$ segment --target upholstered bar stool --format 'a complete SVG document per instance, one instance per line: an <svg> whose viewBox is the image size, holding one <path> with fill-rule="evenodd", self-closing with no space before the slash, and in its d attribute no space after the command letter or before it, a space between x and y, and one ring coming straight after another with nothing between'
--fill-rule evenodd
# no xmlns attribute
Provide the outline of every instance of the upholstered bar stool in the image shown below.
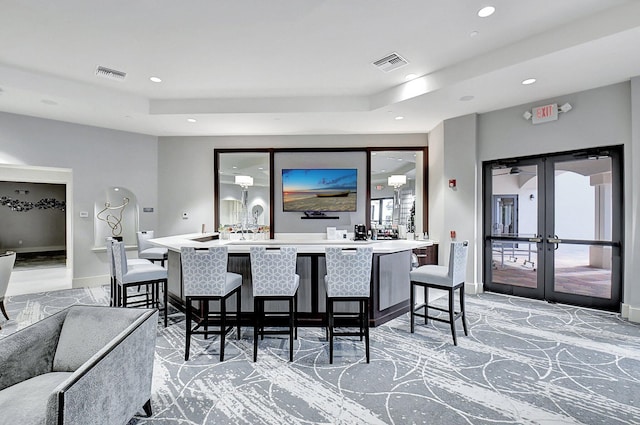
<svg viewBox="0 0 640 425"><path fill-rule="evenodd" d="M8 286L10 278L12 272L16 257L16 253L11 251L7 251L6 253L0 254L0 309L5 318L9 321L9 318L4 305L4 299Z"/></svg>
<svg viewBox="0 0 640 425"><path fill-rule="evenodd" d="M466 276L468 241L451 243L449 266L428 265L422 266L410 272L411 287L410 302L411 309L410 313L411 333L414 333L414 316L423 317L426 325L430 319L450 324L454 345L457 345L455 321L461 318L465 335L468 335L465 313L464 292L464 287ZM444 290L448 291L448 309L428 305L428 288ZM417 306L415 304L415 287L424 287L424 303ZM448 319L429 315L429 308L448 313ZM454 311L454 292L459 289L460 309L459 313ZM424 307L424 313L418 312Z"/></svg>
<svg viewBox="0 0 640 425"><path fill-rule="evenodd" d="M299 275L295 274L296 268L297 251L295 247L282 247L278 249L267 249L263 247L251 246L250 255L254 304L254 344L253 361L257 361L258 335L263 339L265 334L269 335L278 334L288 334L290 339L289 350L289 359L293 362L293 343L295 338L297 302L296 297L299 284ZM288 330L264 330L267 324L267 318L282 317L288 318ZM288 301L288 312L265 312L265 301L278 301Z"/></svg>
<svg viewBox="0 0 640 425"><path fill-rule="evenodd" d="M364 336L365 341L366 363L370 362L369 337L369 302L371 278L373 247L360 247L355 250L348 250L337 247L327 247L325 251L327 273L325 280L327 294L326 305L328 326L329 352L330 363L333 363L334 336L359 336L361 341ZM359 331L335 331L335 317L356 319ZM358 313L334 312L334 305L336 301L340 302L347 301L358 302Z"/></svg>
<svg viewBox="0 0 640 425"><path fill-rule="evenodd" d="M116 275L117 299L121 301L121 307L151 307L160 309L161 305L160 300L160 285L162 284L164 297L162 305L164 314L164 326L166 327L168 323L168 296L167 279L168 275L167 271L164 267L154 264L128 265L126 257L125 247L123 242L113 241L112 244ZM151 289L151 300L143 293L144 299L136 300L141 294L130 295L129 288L138 285L146 287L147 295Z"/></svg>
<svg viewBox="0 0 640 425"><path fill-rule="evenodd" d="M192 247L182 247L181 252L181 262L184 293L186 300L186 328L185 361L189 359L190 341L192 335L202 335L206 337L210 334L220 335L220 361L224 361L225 336L234 326L227 326L226 300L236 293L236 309L235 318L237 326L237 339L240 339L241 303L241 297L242 275L227 271L228 255L228 250L226 246L203 249L196 249ZM219 301L220 305L219 312L209 312L209 301ZM210 331L209 327L212 321L219 323L219 330ZM194 301L199 303L199 309L194 306ZM192 323L195 319L196 324L192 328Z"/></svg>
<svg viewBox="0 0 640 425"><path fill-rule="evenodd" d="M105 244L110 270L110 287L111 291L110 300L110 306L120 306L120 300L116 297L117 291L116 281L115 274L115 264L113 254L113 249L112 245L115 240L111 237L107 237ZM149 260L141 259L127 259L127 263L128 267L136 265L147 264L152 264Z"/></svg>
<svg viewBox="0 0 640 425"><path fill-rule="evenodd" d="M137 237L138 249L138 258L146 259L153 262L160 261L162 266L165 267L165 262L168 257L168 249L166 248L156 247L147 240L154 238L154 231L140 231L136 233Z"/></svg>

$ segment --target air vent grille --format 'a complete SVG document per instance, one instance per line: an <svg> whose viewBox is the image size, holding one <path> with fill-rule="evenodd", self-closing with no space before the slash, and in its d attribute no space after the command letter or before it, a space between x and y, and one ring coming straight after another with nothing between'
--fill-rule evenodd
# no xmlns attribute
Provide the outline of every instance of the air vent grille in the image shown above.
<svg viewBox="0 0 640 425"><path fill-rule="evenodd" d="M97 66L95 73L96 76L113 80L119 81L123 81L126 77L126 73L121 71L115 70L101 66Z"/></svg>
<svg viewBox="0 0 640 425"><path fill-rule="evenodd" d="M374 62L373 61L373 65L385 72L389 72L402 67L408 64L408 61L395 52L394 52Z"/></svg>

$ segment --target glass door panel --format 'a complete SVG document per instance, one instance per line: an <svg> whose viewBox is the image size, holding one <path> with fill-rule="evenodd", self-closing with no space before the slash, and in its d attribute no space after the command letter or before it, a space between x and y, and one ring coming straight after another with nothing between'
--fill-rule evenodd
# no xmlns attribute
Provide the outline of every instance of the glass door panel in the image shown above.
<svg viewBox="0 0 640 425"><path fill-rule="evenodd" d="M615 272L615 264L619 264L620 241L620 229L614 218L621 211L621 198L613 199L621 188L613 183L618 181L618 177L614 177L614 157L604 154L585 155L582 153L552 157L549 161L549 172L553 174L553 184L549 191L553 198L548 215L548 233L549 277L546 281L547 298L551 300L583 305L615 309L619 302L619 272Z"/></svg>
<svg viewBox="0 0 640 425"><path fill-rule="evenodd" d="M622 231L622 150L619 146L586 151L550 155L534 158L512 159L485 163L483 171L484 179L484 282L486 290L610 310L619 311L621 295Z"/></svg>
<svg viewBox="0 0 640 425"><path fill-rule="evenodd" d="M538 231L538 186L540 165L534 161L510 162L509 165L495 164L487 175L491 180L491 227L488 239L491 252L490 275L490 282L484 281L492 291L520 294L537 297L541 287L539 283L538 250L541 239L537 237Z"/></svg>
<svg viewBox="0 0 640 425"><path fill-rule="evenodd" d="M554 250L554 292L581 296L611 299L612 293L612 272L611 268L612 260L612 252L611 247L591 245L560 244L557 250Z"/></svg>

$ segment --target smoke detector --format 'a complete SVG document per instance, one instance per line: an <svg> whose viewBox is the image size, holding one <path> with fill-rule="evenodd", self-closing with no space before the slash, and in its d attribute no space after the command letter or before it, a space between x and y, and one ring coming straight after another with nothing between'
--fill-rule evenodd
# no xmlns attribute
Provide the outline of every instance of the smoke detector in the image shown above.
<svg viewBox="0 0 640 425"><path fill-rule="evenodd" d="M400 68L408 64L408 61L395 52L394 52L374 62L372 64L384 72L389 72Z"/></svg>
<svg viewBox="0 0 640 425"><path fill-rule="evenodd" d="M96 69L95 74L96 76L108 79L119 81L123 81L126 77L126 72L124 72L100 66L99 65Z"/></svg>

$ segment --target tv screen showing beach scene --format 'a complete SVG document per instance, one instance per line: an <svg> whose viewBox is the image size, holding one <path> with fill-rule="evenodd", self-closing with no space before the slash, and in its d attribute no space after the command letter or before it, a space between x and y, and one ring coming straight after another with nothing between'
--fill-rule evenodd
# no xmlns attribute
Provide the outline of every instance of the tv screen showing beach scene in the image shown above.
<svg viewBox="0 0 640 425"><path fill-rule="evenodd" d="M283 200L283 212L299 212L303 211L318 212L353 212L357 210L357 169L282 169Z"/></svg>

